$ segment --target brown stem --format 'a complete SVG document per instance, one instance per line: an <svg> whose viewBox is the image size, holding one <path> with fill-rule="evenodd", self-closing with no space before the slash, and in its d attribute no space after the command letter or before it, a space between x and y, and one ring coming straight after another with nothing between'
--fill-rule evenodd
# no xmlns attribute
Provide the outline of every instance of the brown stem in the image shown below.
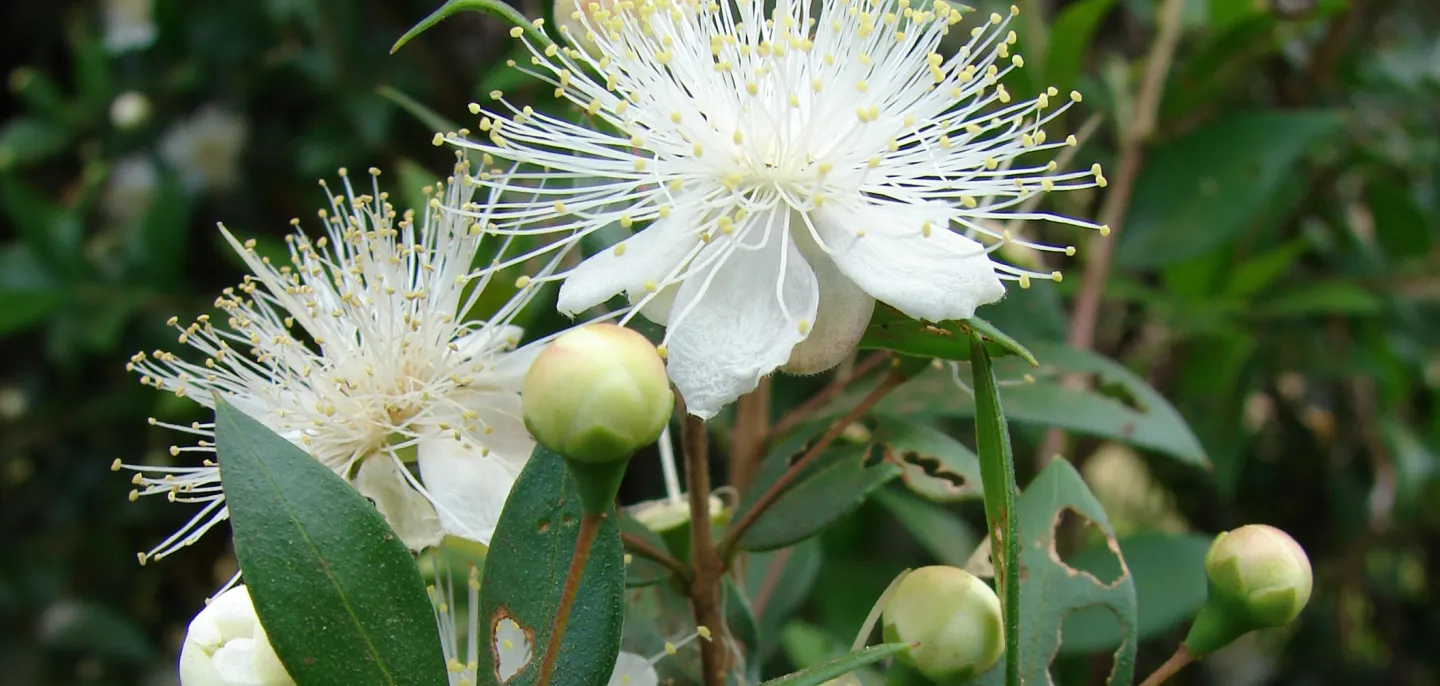
<svg viewBox="0 0 1440 686"><path fill-rule="evenodd" d="M716 552L712 536L709 506L710 487L707 431L704 420L688 414L684 418L683 441L687 483L689 494L693 576L690 587L690 597L697 626L707 627L712 634L711 639L700 642L704 684L708 686L722 686L726 683L727 663L727 638L720 608L720 583L725 569Z"/></svg>
<svg viewBox="0 0 1440 686"><path fill-rule="evenodd" d="M621 532L621 539L624 547L632 552L662 565L681 578L688 581L691 577L691 570L666 552L654 546L643 539Z"/></svg>
<svg viewBox="0 0 1440 686"><path fill-rule="evenodd" d="M754 391L740 397L737 402L735 426L730 438L729 463L729 482L739 493L743 494L754 476L764 451L764 445L769 431L771 379L765 376Z"/></svg>
<svg viewBox="0 0 1440 686"><path fill-rule="evenodd" d="M1195 659L1190 653L1187 647L1182 643L1171 657L1154 672L1143 681L1139 686L1159 686Z"/></svg>
<svg viewBox="0 0 1440 686"><path fill-rule="evenodd" d="M576 544L562 592L537 682L538 686L548 686L559 654L569 617L592 547L600 528L600 524L606 515L582 515Z"/></svg>
<svg viewBox="0 0 1440 686"><path fill-rule="evenodd" d="M838 419L796 460L735 524L721 541L719 548L721 558L727 560L732 557L740 539L748 529L786 490L810 464L843 433L844 429L864 415L890 391L908 380L909 375L897 369L892 369L871 392L846 415Z"/></svg>
<svg viewBox="0 0 1440 686"><path fill-rule="evenodd" d="M861 378L880 365L887 357L887 353L878 351L854 366L848 374L837 378L829 385L800 405L787 412L769 429L769 440L782 436L806 420L817 410L832 400L842 392L852 383Z"/></svg>
<svg viewBox="0 0 1440 686"><path fill-rule="evenodd" d="M1101 224L1110 228L1111 236L1094 242L1071 317L1067 339L1069 346L1081 350L1094 349L1096 327L1111 266L1113 253L1144 159L1145 146L1155 130L1165 82L1179 41L1184 0L1165 0L1157 15L1157 32L1148 58L1131 120L1123 127L1116 173L1098 215ZM1046 434L1036 461L1043 465L1064 449L1065 437L1063 431L1052 428ZM1065 388L1083 388L1088 385L1086 377L1072 374L1063 381Z"/></svg>

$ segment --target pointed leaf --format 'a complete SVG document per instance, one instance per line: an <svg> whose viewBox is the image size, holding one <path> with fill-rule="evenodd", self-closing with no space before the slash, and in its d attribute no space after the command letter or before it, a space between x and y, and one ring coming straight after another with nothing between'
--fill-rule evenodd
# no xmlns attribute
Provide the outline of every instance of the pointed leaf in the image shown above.
<svg viewBox="0 0 1440 686"><path fill-rule="evenodd" d="M874 646L817 664L795 673L764 682L761 686L819 686L831 680L849 673L857 669L877 662L909 648L911 644L899 643L887 643Z"/></svg>
<svg viewBox="0 0 1440 686"><path fill-rule="evenodd" d="M445 683L446 673L432 606L414 559L372 504L327 468L250 417L217 398L216 417L217 452L234 536L234 548L258 615L280 659L299 684L345 686L431 686Z"/></svg>
<svg viewBox="0 0 1440 686"><path fill-rule="evenodd" d="M399 50L403 45L451 15L463 11L475 11L498 17L522 29L529 38L542 46L552 43L549 39L517 10L501 0L448 0L447 2L405 33L391 48L392 54Z"/></svg>
<svg viewBox="0 0 1440 686"><path fill-rule="evenodd" d="M981 334L984 339L986 348L993 357L1016 355L1033 365L1037 364L1033 355L1017 341L982 319L974 318L968 320L927 323L907 317L895 309L883 305L877 307L870 323L859 345L862 349L890 350L912 356L957 361L970 360L969 332L973 330Z"/></svg>
<svg viewBox="0 0 1440 686"><path fill-rule="evenodd" d="M976 410L975 421L976 442L982 478L987 526L1002 608L1006 644L1005 659L1006 684L1017 686L1021 683L1022 650L1020 643L1021 602L1019 557L1020 535L1016 505L1017 490L1013 457L1006 419L1001 403L996 376L979 334L971 334L972 366Z"/></svg>

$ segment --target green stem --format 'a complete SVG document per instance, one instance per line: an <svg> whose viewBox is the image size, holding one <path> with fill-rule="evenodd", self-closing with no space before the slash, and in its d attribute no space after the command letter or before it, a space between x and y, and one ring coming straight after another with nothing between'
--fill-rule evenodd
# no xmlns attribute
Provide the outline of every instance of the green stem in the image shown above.
<svg viewBox="0 0 1440 686"><path fill-rule="evenodd" d="M1011 444L992 365L980 334L971 331L971 359L974 387L977 452L979 456L987 522L1003 611L1005 640L1006 686L1019 686L1021 680L1020 635L1019 526L1015 503L1018 496Z"/></svg>
<svg viewBox="0 0 1440 686"><path fill-rule="evenodd" d="M582 516L575 548L560 599L557 612L536 683L539 686L548 686L559 654L569 617L589 556L593 544L597 537L601 523L606 515L602 513L597 515L587 514Z"/></svg>

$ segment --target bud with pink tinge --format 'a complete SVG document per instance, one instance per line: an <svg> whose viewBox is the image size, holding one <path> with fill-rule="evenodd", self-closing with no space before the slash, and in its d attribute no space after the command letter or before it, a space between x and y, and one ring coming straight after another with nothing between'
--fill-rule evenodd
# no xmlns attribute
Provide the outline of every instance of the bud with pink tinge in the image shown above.
<svg viewBox="0 0 1440 686"><path fill-rule="evenodd" d="M1308 557L1302 548L1284 531L1265 525L1248 525L1218 535L1206 556L1205 567L1208 583L1208 597L1184 643L1192 655L1203 656L1228 644L1243 634L1258 629L1282 626L1294 620L1307 604L1312 588L1312 572Z"/></svg>

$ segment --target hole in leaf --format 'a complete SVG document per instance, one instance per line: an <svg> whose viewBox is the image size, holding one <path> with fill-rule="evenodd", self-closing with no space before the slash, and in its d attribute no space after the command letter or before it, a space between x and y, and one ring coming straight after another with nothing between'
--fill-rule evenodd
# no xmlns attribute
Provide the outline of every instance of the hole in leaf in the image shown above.
<svg viewBox="0 0 1440 686"><path fill-rule="evenodd" d="M963 490L967 482L963 476L947 469L942 460L936 457L913 451L908 451L900 454L899 459L904 462L919 467L925 475L930 477L948 482L957 491Z"/></svg>
<svg viewBox="0 0 1440 686"><path fill-rule="evenodd" d="M497 611L492 627L492 635L495 643L491 646L497 676L501 683L509 682L528 665L532 657L533 631L522 626L506 613L503 608Z"/></svg>
<svg viewBox="0 0 1440 686"><path fill-rule="evenodd" d="M1055 563L1065 568L1067 574L1073 576L1084 574L1100 585L1108 587L1120 582L1128 574L1118 553L1118 543L1107 535L1089 518L1067 506L1057 513L1051 534L1050 556Z"/></svg>
<svg viewBox="0 0 1440 686"><path fill-rule="evenodd" d="M862 464L866 469L877 466L887 460L887 450L885 445L877 443L867 446Z"/></svg>

